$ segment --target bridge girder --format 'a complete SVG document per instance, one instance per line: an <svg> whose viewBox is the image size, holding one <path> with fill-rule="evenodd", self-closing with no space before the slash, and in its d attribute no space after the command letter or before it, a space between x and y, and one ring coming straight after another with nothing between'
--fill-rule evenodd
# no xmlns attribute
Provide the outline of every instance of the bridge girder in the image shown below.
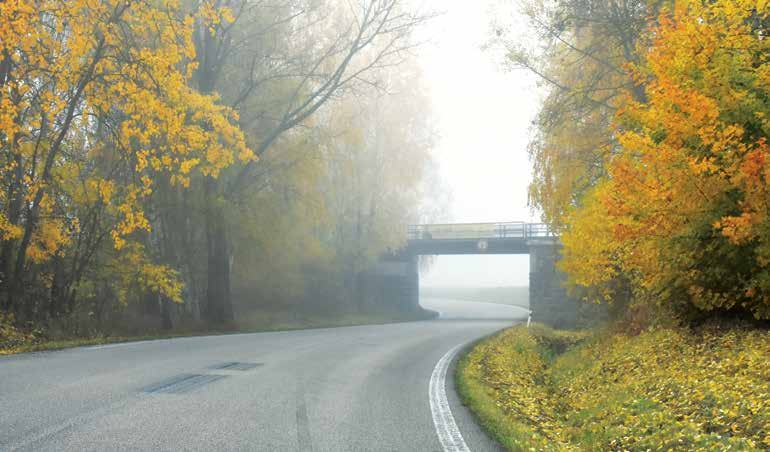
<svg viewBox="0 0 770 452"><path fill-rule="evenodd" d="M530 254L531 241L520 238L485 238L480 239L454 239L450 240L432 239L409 239L401 253L416 255L494 255L517 254ZM558 242L554 239L549 241L537 240L537 246L556 246Z"/></svg>

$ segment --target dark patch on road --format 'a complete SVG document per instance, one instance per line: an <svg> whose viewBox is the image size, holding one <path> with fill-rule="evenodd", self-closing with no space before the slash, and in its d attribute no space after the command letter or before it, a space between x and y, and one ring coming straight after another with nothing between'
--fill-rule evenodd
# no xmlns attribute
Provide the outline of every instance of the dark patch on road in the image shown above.
<svg viewBox="0 0 770 452"><path fill-rule="evenodd" d="M211 375L189 374L179 375L154 385L146 387L142 391L146 393L157 393L178 394L191 392L213 382L226 378L226 375Z"/></svg>

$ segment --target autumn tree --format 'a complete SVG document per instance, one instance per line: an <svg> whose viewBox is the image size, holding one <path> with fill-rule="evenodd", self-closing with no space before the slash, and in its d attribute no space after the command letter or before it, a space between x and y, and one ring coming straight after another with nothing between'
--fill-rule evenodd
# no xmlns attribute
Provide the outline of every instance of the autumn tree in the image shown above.
<svg viewBox="0 0 770 452"><path fill-rule="evenodd" d="M352 311L367 312L374 307L366 303L359 284L363 273L384 253L402 247L408 224L416 222L423 211L421 203L426 194L426 174L434 167L430 152L433 146L430 110L413 60L400 66L398 71L381 70L377 75L381 84L328 104L308 126L287 136L264 154L258 166L260 184L248 190L233 216L239 226L231 229L236 241L250 245L234 249L234 302L241 312L247 311L339 314Z"/></svg>
<svg viewBox="0 0 770 452"><path fill-rule="evenodd" d="M241 126L246 133L257 157L263 156L283 137L306 124L321 107L348 91L379 83L372 76L377 70L398 64L412 43L409 33L428 16L415 13L399 0L369 0L354 4L293 0L276 5L271 2L233 0L195 2L193 11L213 25L199 24L194 35L197 52L197 67L194 78L201 93L217 92L239 113ZM264 173L256 160L234 167L218 180L202 179L205 202L206 277L205 316L212 322L232 321L231 270L233 244L225 210L241 203L254 187L262 186Z"/></svg>
<svg viewBox="0 0 770 452"><path fill-rule="evenodd" d="M303 304L313 284L330 288L331 299L338 296L335 282L343 277L340 241L331 237L348 218L331 208L329 192L372 174L372 167L392 178L402 169L410 169L406 203L414 202L413 185L420 181L424 152L395 130L396 109L383 118L370 109L354 125L332 120L338 113L325 112L325 106L337 109L355 97L360 106L373 99L382 107L395 76L391 71L409 57L411 30L428 17L395 0L370 0L353 4L312 0L113 1L13 0L0 3L0 183L0 308L23 320L74 319L71 331L78 334L96 324L117 319L129 330L172 326L179 321L219 323L233 320L231 275L236 267L239 287L252 283L248 291ZM378 215L366 223L368 230L400 230L405 215ZM359 166L343 178L332 177L335 161L359 156ZM396 242L392 233L387 240L372 240L369 256ZM366 145L342 146L342 137L366 136ZM398 124L411 134L415 123ZM404 147L389 156L386 146ZM415 121L417 109L405 117Z"/></svg>
<svg viewBox="0 0 770 452"><path fill-rule="evenodd" d="M617 149L617 144L611 131L611 122L625 95L629 92L638 101L645 100L644 83L635 83L627 65L639 62L638 47L646 36L649 16L654 16L663 2L616 0L609 1L579 0L561 0L554 2L531 1L519 7L533 36L528 39L502 23L497 26L494 42L505 51L507 67L516 70L526 70L537 74L548 94L534 123L534 135L529 147L534 172L529 192L531 206L541 211L544 220L557 228L564 225L564 215L604 174L603 160Z"/></svg>
<svg viewBox="0 0 770 452"><path fill-rule="evenodd" d="M568 216L563 267L569 274L572 284L602 288L603 294L612 297L612 283L619 273L630 279L636 303L674 309L693 316L705 312L752 314L755 318L770 319L769 225L768 214L768 152L770 72L768 29L770 10L763 1L722 0L708 3L683 2L662 13L651 30L653 39L633 71L637 83L645 83L646 97L640 100L630 94L614 120L619 152L604 159L606 174Z"/></svg>
<svg viewBox="0 0 770 452"><path fill-rule="evenodd" d="M360 283L361 275L385 252L394 252L401 248L406 238L407 225L417 223L420 218L425 176L433 165L431 154L435 137L431 126L428 103L416 67L404 66L398 75L393 74L385 81L388 93L352 99L336 112L334 119L338 136L327 143L327 181L326 200L335 226L328 237L334 247L336 260L345 278L346 297L357 310L364 311L366 302Z"/></svg>
<svg viewBox="0 0 770 452"><path fill-rule="evenodd" d="M159 180L186 187L194 173L214 177L236 160L253 160L232 110L217 104L217 97L200 93L189 86L193 67L188 64L195 55L192 39L194 17L184 15L177 2L73 1L17 1L3 2L0 8L0 55L0 150L3 156L0 225L3 243L0 256L2 307L30 318L39 316L45 300L52 304L61 299L73 303L75 293L94 289L82 286L83 279L107 240L116 263L127 259L134 267L123 273L136 284L181 302L175 270L148 262L140 245L133 244L135 235L151 226L141 205Z"/></svg>

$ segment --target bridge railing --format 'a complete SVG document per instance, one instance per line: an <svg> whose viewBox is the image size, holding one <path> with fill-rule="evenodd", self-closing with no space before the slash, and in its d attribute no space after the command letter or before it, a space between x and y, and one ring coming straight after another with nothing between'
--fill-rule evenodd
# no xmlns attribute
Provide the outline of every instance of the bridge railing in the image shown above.
<svg viewBox="0 0 770 452"><path fill-rule="evenodd" d="M467 223L412 225L408 226L408 238L413 240L448 239L514 238L526 239L556 237L555 233L551 230L547 224L516 222L508 222L504 223Z"/></svg>

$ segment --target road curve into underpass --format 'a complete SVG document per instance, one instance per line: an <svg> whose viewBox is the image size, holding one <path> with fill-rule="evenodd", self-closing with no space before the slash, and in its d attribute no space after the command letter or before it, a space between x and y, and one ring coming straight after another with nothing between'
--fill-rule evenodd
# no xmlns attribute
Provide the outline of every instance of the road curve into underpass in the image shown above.
<svg viewBox="0 0 770 452"><path fill-rule="evenodd" d="M54 352L16 355L0 359L0 451L30 450L43 451L169 450L320 451L444 451L431 408L431 380L441 360L450 350L506 327L523 316L524 311L511 308L507 315L491 314L487 304L432 299L428 307L441 311L445 320L325 329L185 338L78 348ZM454 391L450 363L443 363L446 406L469 451L497 450L458 401ZM475 320L459 319L470 312Z"/></svg>

